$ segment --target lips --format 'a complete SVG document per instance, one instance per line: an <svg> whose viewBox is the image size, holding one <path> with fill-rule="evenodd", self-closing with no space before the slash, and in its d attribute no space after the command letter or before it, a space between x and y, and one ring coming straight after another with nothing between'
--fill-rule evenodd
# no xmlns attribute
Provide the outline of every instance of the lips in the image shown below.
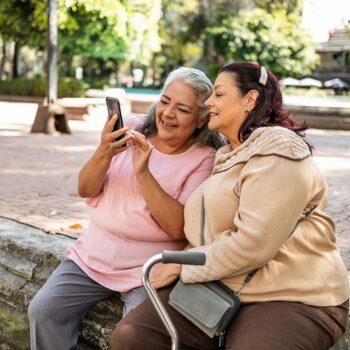
<svg viewBox="0 0 350 350"><path fill-rule="evenodd" d="M174 125L163 120L161 120L161 124L166 127L173 128L178 126L176 125Z"/></svg>

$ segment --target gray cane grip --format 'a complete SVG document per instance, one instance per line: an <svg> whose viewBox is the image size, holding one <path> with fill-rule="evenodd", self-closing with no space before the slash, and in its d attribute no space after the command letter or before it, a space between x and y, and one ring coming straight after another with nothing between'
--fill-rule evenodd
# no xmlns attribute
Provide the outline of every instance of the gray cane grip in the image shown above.
<svg viewBox="0 0 350 350"><path fill-rule="evenodd" d="M172 251L164 250L162 253L162 263L175 263L189 265L204 265L206 260L206 257L204 253L198 252L176 251Z"/></svg>

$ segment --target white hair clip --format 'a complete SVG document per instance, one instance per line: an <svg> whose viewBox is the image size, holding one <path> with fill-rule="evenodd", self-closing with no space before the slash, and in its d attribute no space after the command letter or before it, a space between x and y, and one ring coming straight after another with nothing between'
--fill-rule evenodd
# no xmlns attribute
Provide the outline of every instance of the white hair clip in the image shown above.
<svg viewBox="0 0 350 350"><path fill-rule="evenodd" d="M261 72L259 80L259 84L260 83L265 86L267 82L268 76L266 68L263 66L261 66Z"/></svg>

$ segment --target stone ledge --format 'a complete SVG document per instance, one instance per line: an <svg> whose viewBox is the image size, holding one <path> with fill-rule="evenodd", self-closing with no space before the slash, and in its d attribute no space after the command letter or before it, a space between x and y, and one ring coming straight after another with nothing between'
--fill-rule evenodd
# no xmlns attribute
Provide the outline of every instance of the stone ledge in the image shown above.
<svg viewBox="0 0 350 350"><path fill-rule="evenodd" d="M58 235L50 235L39 229L28 226L9 219L0 218L0 342L2 350L12 349L25 350L29 349L29 342L27 312L27 307L36 293L64 257L64 251L73 241L69 237ZM90 311L84 319L80 329L78 350L104 349L108 349L109 338L116 324L122 316L122 303L118 295L99 303Z"/></svg>
<svg viewBox="0 0 350 350"><path fill-rule="evenodd" d="M350 108L327 107L307 106L285 106L296 118L299 122L307 121L310 127L315 128L323 129L346 130L350 130Z"/></svg>
<svg viewBox="0 0 350 350"><path fill-rule="evenodd" d="M0 340L0 350L29 350L29 330L27 316L27 308L32 298L63 258L63 252L72 242L71 238L59 235L50 235L41 230L7 219L0 217ZM82 322L77 350L92 350L96 349L107 350L111 333L122 315L122 303L118 295L99 303L91 309ZM347 350L350 342L350 326L345 335L332 350Z"/></svg>

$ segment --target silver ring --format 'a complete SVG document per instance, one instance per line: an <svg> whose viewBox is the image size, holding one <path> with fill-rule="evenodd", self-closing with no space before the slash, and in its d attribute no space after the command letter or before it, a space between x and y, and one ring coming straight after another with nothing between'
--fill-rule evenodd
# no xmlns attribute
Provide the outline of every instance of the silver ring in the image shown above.
<svg viewBox="0 0 350 350"><path fill-rule="evenodd" d="M110 145L109 146L110 149L114 149L116 146L112 144Z"/></svg>

